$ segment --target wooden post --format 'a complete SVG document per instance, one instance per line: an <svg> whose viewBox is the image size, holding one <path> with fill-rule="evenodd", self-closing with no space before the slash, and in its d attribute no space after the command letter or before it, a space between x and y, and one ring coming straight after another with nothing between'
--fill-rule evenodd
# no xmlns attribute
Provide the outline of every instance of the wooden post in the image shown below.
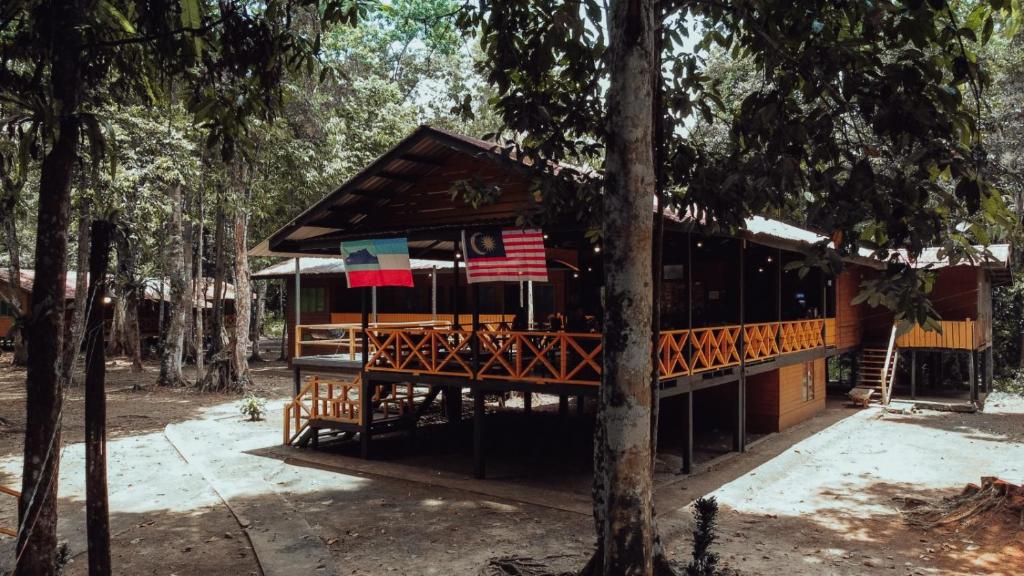
<svg viewBox="0 0 1024 576"><path fill-rule="evenodd" d="M459 253L460 247L460 243L457 238L454 242L453 263L453 288L451 298L451 303L453 314L453 320L452 327L457 330L461 329L460 314L460 292L461 288L460 265Z"/></svg>
<svg viewBox="0 0 1024 576"><path fill-rule="evenodd" d="M693 274L692 251L692 232L687 232L686 276L687 282L687 327L688 331L687 336L684 342L683 355L689 367L692 358L691 347L689 344L693 328L693 311L692 307L693 301Z"/></svg>
<svg viewBox="0 0 1024 576"><path fill-rule="evenodd" d="M968 360L968 372L970 395L971 402L977 402L979 397L977 387L975 363L976 361L976 354L974 350L970 350Z"/></svg>
<svg viewBox="0 0 1024 576"><path fill-rule="evenodd" d="M532 392L527 391L523 392L524 408L524 412L528 414L532 413Z"/></svg>
<svg viewBox="0 0 1024 576"><path fill-rule="evenodd" d="M473 437L473 463L474 477L481 479L485 477L484 430L485 395L483 391L479 389L473 389L474 406Z"/></svg>
<svg viewBox="0 0 1024 576"><path fill-rule="evenodd" d="M916 399L916 375L917 369L916 354L916 350L911 350L910 385L910 393L911 399Z"/></svg>
<svg viewBox="0 0 1024 576"><path fill-rule="evenodd" d="M361 366L364 373L365 373L369 357L369 346L368 331L369 327L368 306L368 302L369 288L364 287L361 291Z"/></svg>
<svg viewBox="0 0 1024 576"><path fill-rule="evenodd" d="M374 404L373 399L374 386L369 380L367 373L365 370L362 374L360 390L360 418L361 422L360 435L360 454L362 459L370 459L371 430L373 415L373 408ZM366 355L364 352L364 362Z"/></svg>
<svg viewBox="0 0 1024 576"><path fill-rule="evenodd" d="M988 348L985 349L985 390L986 394L992 392L993 381L994 377L994 369L993 346L990 344Z"/></svg>
<svg viewBox="0 0 1024 576"><path fill-rule="evenodd" d="M585 404L583 395L576 395L576 414L581 417L584 413Z"/></svg>
<svg viewBox="0 0 1024 576"><path fill-rule="evenodd" d="M477 379L480 366L479 358L480 340L479 342L480 320L479 302L480 300L480 284L476 283L471 286L472 333L470 337L472 356L472 362L473 380Z"/></svg>
<svg viewBox="0 0 1024 576"><path fill-rule="evenodd" d="M693 449L694 445L693 438L693 393L691 385L691 390L685 394L685 420L682 453L682 473L689 474L692 472L693 458Z"/></svg>
<svg viewBox="0 0 1024 576"><path fill-rule="evenodd" d="M293 363L293 397L297 397L301 390L301 367Z"/></svg>
<svg viewBox="0 0 1024 576"><path fill-rule="evenodd" d="M745 242L742 238L739 242L739 336L738 348L740 361L739 370L739 379L737 383L737 411L733 447L736 452L745 452L745 423L746 417L745 394L746 390L745 371L746 364L745 353Z"/></svg>
<svg viewBox="0 0 1024 576"><path fill-rule="evenodd" d="M568 396L564 393L559 395L559 417L564 420L567 417L569 409L569 403Z"/></svg>
<svg viewBox="0 0 1024 576"><path fill-rule="evenodd" d="M370 288L363 288L361 292L361 323L362 331L361 342L360 409L361 428L360 433L360 454L363 459L368 459L370 455L370 448L373 405L373 387L369 380L367 369L369 355L368 332L369 326L368 303Z"/></svg>
<svg viewBox="0 0 1024 576"><path fill-rule="evenodd" d="M783 268L783 254L781 248L777 250L777 272L776 309L776 314L779 326L775 334L776 344L781 354L781 346L783 314L782 297L783 289L782 276Z"/></svg>
<svg viewBox="0 0 1024 576"><path fill-rule="evenodd" d="M431 277L431 308L432 320L436 322L437 318L437 265L432 266Z"/></svg>
<svg viewBox="0 0 1024 576"><path fill-rule="evenodd" d="M295 258L295 275L294 279L295 283L295 305L294 309L295 321L295 326L299 326L301 323L301 279L300 258Z"/></svg>

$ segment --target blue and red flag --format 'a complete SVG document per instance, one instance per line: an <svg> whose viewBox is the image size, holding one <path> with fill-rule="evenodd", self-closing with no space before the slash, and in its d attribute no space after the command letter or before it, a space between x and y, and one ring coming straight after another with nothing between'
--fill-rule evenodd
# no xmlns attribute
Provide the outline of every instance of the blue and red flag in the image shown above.
<svg viewBox="0 0 1024 576"><path fill-rule="evenodd" d="M341 251L344 258L348 288L382 286L413 286L413 278L410 264L407 238L391 238L341 242Z"/></svg>

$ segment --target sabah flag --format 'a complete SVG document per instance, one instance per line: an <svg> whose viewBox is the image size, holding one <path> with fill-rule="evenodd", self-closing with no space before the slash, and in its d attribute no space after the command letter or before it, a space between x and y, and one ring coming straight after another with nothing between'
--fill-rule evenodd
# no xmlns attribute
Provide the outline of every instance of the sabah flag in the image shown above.
<svg viewBox="0 0 1024 576"><path fill-rule="evenodd" d="M501 281L547 281L546 255L542 231L538 229L503 229L494 228L474 231L463 231L463 242L465 255L467 279L469 283Z"/></svg>
<svg viewBox="0 0 1024 576"><path fill-rule="evenodd" d="M391 239L377 239L345 242L341 242L341 252L344 258L348 288L382 286L413 286L413 281L406 238L393 238Z"/></svg>

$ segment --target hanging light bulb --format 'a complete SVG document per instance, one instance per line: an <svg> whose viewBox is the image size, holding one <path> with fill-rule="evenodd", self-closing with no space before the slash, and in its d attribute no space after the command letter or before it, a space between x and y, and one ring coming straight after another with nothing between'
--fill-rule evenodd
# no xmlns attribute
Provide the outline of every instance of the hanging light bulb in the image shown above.
<svg viewBox="0 0 1024 576"><path fill-rule="evenodd" d="M601 251L601 247L599 246L594 246L594 249L593 249L595 253L600 253Z"/></svg>
<svg viewBox="0 0 1024 576"><path fill-rule="evenodd" d="M698 242L696 244L697 248L701 248L703 245L704 244L700 241L696 241Z"/></svg>

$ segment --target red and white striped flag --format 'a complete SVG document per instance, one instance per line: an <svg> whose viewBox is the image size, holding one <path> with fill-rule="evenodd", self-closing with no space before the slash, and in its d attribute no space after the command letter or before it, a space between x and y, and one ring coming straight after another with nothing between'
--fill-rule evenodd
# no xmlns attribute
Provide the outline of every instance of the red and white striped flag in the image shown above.
<svg viewBox="0 0 1024 576"><path fill-rule="evenodd" d="M504 281L547 281L546 254L541 230L504 229L493 228L473 231L463 231L463 242L468 283Z"/></svg>

